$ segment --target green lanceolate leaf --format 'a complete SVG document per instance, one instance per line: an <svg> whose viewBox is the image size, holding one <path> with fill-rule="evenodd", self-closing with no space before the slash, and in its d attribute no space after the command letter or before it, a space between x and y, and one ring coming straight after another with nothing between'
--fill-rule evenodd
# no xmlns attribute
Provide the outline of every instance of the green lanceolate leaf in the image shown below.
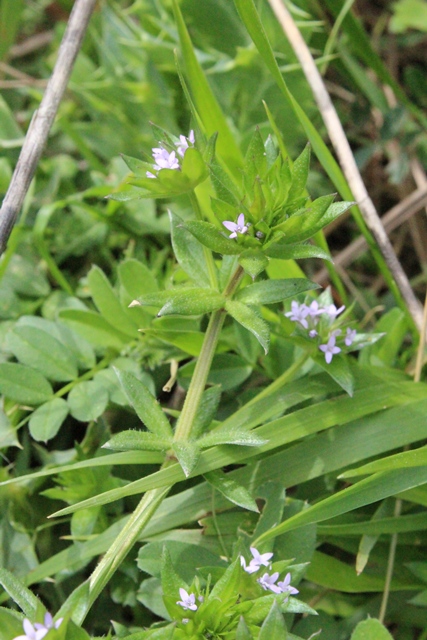
<svg viewBox="0 0 427 640"><path fill-rule="evenodd" d="M126 430L114 435L108 442L103 445L103 448L110 449L116 451L132 451L136 450L161 451L167 450L171 445L172 437L168 439L159 437L153 433L133 430Z"/></svg>
<svg viewBox="0 0 427 640"><path fill-rule="evenodd" d="M39 405L51 399L53 394L52 387L43 375L34 369L20 364L12 363L0 363L0 391L3 395L20 404L27 405Z"/></svg>
<svg viewBox="0 0 427 640"><path fill-rule="evenodd" d="M69 411L69 407L66 401L61 398L55 398L35 409L31 416L29 423L29 429L32 437L36 440L46 442L54 437L58 432Z"/></svg>
<svg viewBox="0 0 427 640"><path fill-rule="evenodd" d="M34 368L50 379L56 381L69 381L75 379L78 374L76 361L73 354L60 342L54 337L42 330L31 326L16 326L6 335L6 348L13 353L18 360L23 364Z"/></svg>
<svg viewBox="0 0 427 640"><path fill-rule="evenodd" d="M241 485L220 470L217 470L204 474L205 479L217 490L229 500L233 503L248 510L257 512L259 511L256 503L246 488Z"/></svg>
<svg viewBox="0 0 427 640"><path fill-rule="evenodd" d="M200 448L196 442L192 441L180 442L176 441L172 443L172 448L183 470L186 477L190 475L194 469L200 457Z"/></svg>
<svg viewBox="0 0 427 640"><path fill-rule="evenodd" d="M131 405L134 409L140 419L145 425L147 429L161 439L170 440L168 439L174 435L170 424L163 412L159 404L150 392L147 387L132 374L128 372L117 369L115 369L116 374L125 393Z"/></svg>
<svg viewBox="0 0 427 640"><path fill-rule="evenodd" d="M239 255L242 251L242 247L233 240L228 239L222 235L218 229L213 224L202 221L187 221L184 227L200 242L211 250L223 255Z"/></svg>
<svg viewBox="0 0 427 640"><path fill-rule="evenodd" d="M274 601L269 613L262 625L258 636L258 640L284 640L288 637L286 625L282 614L276 601Z"/></svg>
<svg viewBox="0 0 427 640"><path fill-rule="evenodd" d="M211 312L224 306L225 298L217 292L209 289L193 287L181 289L169 290L140 296L133 304L141 304L142 306L161 307L157 316L163 316L176 314L183 315L200 315Z"/></svg>
<svg viewBox="0 0 427 640"><path fill-rule="evenodd" d="M46 609L40 600L26 587L22 583L18 578L4 568L0 568L0 583L4 589L9 595L12 600L21 608L26 617L33 620L37 617L46 613Z"/></svg>
<svg viewBox="0 0 427 640"><path fill-rule="evenodd" d="M242 303L255 305L270 304L280 302L288 298L294 297L303 292L319 288L320 286L304 278L297 278L293 279L273 280L267 280L249 285L237 293L234 299Z"/></svg>
<svg viewBox="0 0 427 640"><path fill-rule="evenodd" d="M91 343L101 347L110 348L120 351L129 341L129 336L120 331L115 328L99 314L91 311L76 309L65 309L60 311L59 317L72 327L80 335Z"/></svg>
<svg viewBox="0 0 427 640"><path fill-rule="evenodd" d="M285 244L285 241L279 241L279 242L271 244L264 248L263 251L267 257L285 260L311 258L318 258L330 261L332 260L330 254L319 247L311 244L302 244L298 243L294 244Z"/></svg>
<svg viewBox="0 0 427 640"><path fill-rule="evenodd" d="M161 578L164 602L167 609L172 618L179 619L182 614L182 608L176 603L180 598L180 588L184 588L188 591L188 586L182 578L175 571L169 552L165 546L162 553Z"/></svg>
<svg viewBox="0 0 427 640"><path fill-rule="evenodd" d="M247 274L250 275L253 280L263 271L265 270L269 263L268 259L260 249L247 249L239 256L239 262L242 267Z"/></svg>
<svg viewBox="0 0 427 640"><path fill-rule="evenodd" d="M118 274L120 283L127 293L133 300L144 293L151 293L158 290L158 284L152 272L146 265L135 259L127 259L118 266Z"/></svg>
<svg viewBox="0 0 427 640"><path fill-rule="evenodd" d="M339 354L339 356L335 356L329 364L325 361L324 357L319 352L312 356L312 359L329 375L351 396L353 395L354 387L354 380L349 366L346 357Z"/></svg>
<svg viewBox="0 0 427 640"><path fill-rule="evenodd" d="M307 181L310 162L310 146L307 144L303 151L300 155L294 162L292 170L292 182L288 194L288 202L290 202L302 195L305 189Z"/></svg>
<svg viewBox="0 0 427 640"><path fill-rule="evenodd" d="M200 243L185 227L184 221L177 215L169 211L169 216L171 224L171 230L172 244L176 258L181 267L198 286L203 287L209 287L210 283L209 277L209 273L204 254L203 246Z"/></svg>
<svg viewBox="0 0 427 640"><path fill-rule="evenodd" d="M232 445L256 447L264 444L268 441L262 438L252 431L244 428L236 427L220 427L215 429L203 436L198 441L198 445L202 448L206 448L219 445L228 444Z"/></svg>
<svg viewBox="0 0 427 640"><path fill-rule="evenodd" d="M269 325L251 308L241 302L233 300L228 300L225 305L228 312L233 318L252 333L260 343L266 353L268 352L270 333Z"/></svg>
<svg viewBox="0 0 427 640"><path fill-rule="evenodd" d="M95 265L91 269L88 275L88 283L93 299L98 310L105 319L113 326L121 332L133 338L138 337L138 327L130 317L127 312L122 306L112 287L104 273L100 268Z"/></svg>

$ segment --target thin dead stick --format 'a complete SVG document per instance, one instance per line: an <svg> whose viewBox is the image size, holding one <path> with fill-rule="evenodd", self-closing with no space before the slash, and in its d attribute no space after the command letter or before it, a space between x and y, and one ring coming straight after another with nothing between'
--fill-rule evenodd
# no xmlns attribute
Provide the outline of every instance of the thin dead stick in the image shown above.
<svg viewBox="0 0 427 640"><path fill-rule="evenodd" d="M427 184L421 188L417 189L399 203L390 209L381 219L385 229L389 233L402 224L422 208L427 205ZM347 266L369 248L366 239L362 236L360 236L352 242L343 250L333 257L334 266L343 268ZM328 280L330 274L324 267L313 276L314 281L320 284Z"/></svg>
<svg viewBox="0 0 427 640"><path fill-rule="evenodd" d="M58 53L58 58L39 108L35 112L31 121L12 179L0 210L0 256L5 249L7 242L38 164L61 100L66 88L75 60L80 48L91 15L97 0L76 0L71 13Z"/></svg>
<svg viewBox="0 0 427 640"><path fill-rule="evenodd" d="M386 262L413 319L420 331L422 324L422 307L413 292L407 277L398 260L373 203L368 194L341 123L324 83L306 43L294 22L292 17L282 0L268 0L300 63L312 91L338 158L340 165L368 228L371 232Z"/></svg>

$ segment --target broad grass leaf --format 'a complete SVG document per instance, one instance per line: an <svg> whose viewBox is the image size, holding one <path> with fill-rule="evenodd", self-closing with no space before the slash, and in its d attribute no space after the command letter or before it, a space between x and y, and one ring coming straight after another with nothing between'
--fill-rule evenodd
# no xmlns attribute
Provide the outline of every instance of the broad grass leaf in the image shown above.
<svg viewBox="0 0 427 640"><path fill-rule="evenodd" d="M29 429L32 437L37 441L41 441L46 442L54 437L58 432L69 411L69 406L65 400L61 398L54 398L36 409L31 415L29 422Z"/></svg>
<svg viewBox="0 0 427 640"><path fill-rule="evenodd" d="M12 352L21 363L39 371L49 379L56 381L63 382L74 380L78 375L77 364L73 353L54 337L44 331L35 327L25 326L16 326L6 335L6 349Z"/></svg>
<svg viewBox="0 0 427 640"><path fill-rule="evenodd" d="M30 367L21 364L5 362L7 363L0 363L0 391L3 395L20 404L33 406L42 404L52 398L53 392L52 387L44 376L36 370Z"/></svg>
<svg viewBox="0 0 427 640"><path fill-rule="evenodd" d="M350 478L372 474L384 471L388 471L396 469L403 468L427 466L427 446L425 446L409 451L401 452L366 464L356 469L349 470L341 474L340 478Z"/></svg>

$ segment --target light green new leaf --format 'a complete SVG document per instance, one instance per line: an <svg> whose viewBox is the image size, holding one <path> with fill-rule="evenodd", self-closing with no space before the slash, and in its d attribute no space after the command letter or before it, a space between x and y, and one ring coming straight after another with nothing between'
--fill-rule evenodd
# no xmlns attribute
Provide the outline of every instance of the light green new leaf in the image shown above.
<svg viewBox="0 0 427 640"><path fill-rule="evenodd" d="M258 305L265 304L271 304L276 303L288 298L294 297L303 292L319 288L320 286L304 278L294 278L296 279L271 280L267 280L247 286L236 294L235 300L248 304Z"/></svg>
<svg viewBox="0 0 427 640"><path fill-rule="evenodd" d="M362 621L358 624L355 629L351 636L351 640L392 640L392 637L388 631L381 623L379 620L373 618Z"/></svg>
<svg viewBox="0 0 427 640"><path fill-rule="evenodd" d="M246 488L239 484L225 473L220 470L204 473L204 478L217 490L227 498L232 503L251 511L259 512L256 502Z"/></svg>
<svg viewBox="0 0 427 640"><path fill-rule="evenodd" d="M73 353L54 337L46 332L35 327L25 326L16 326L7 334L5 344L7 350L11 351L22 364L35 368L48 378L55 381L69 381L75 379L78 374L76 360Z"/></svg>
<svg viewBox="0 0 427 640"><path fill-rule="evenodd" d="M173 435L172 428L161 408L159 404L145 385L132 374L123 370L115 369L116 374L129 401L140 419L149 431L156 435L160 439L169 440Z"/></svg>
<svg viewBox="0 0 427 640"><path fill-rule="evenodd" d="M109 398L107 391L99 381L85 381L81 382L72 389L68 396L67 400L70 410L71 415L77 420L84 422L88 422L92 420L96 420L103 413L107 406Z"/></svg>
<svg viewBox="0 0 427 640"><path fill-rule="evenodd" d="M69 411L69 407L66 401L61 398L54 398L36 409L31 415L29 422L29 429L32 437L37 441L41 441L46 442L54 437L58 432Z"/></svg>
<svg viewBox="0 0 427 640"><path fill-rule="evenodd" d="M163 548L161 570L161 578L164 603L172 619L178 619L182 614L182 608L177 604L180 594L180 588L189 589L183 578L176 573L168 550L167 550L166 544Z"/></svg>
<svg viewBox="0 0 427 640"><path fill-rule="evenodd" d="M169 211L169 216L171 224L171 234L172 244L175 256L178 262L182 268L199 287L210 287L209 273L205 258L203 246L195 238L185 227L184 221L176 214Z"/></svg>
<svg viewBox="0 0 427 640"><path fill-rule="evenodd" d="M306 186L310 163L310 146L307 144L303 151L295 161L294 161L292 169L292 182L288 194L288 203L300 197L304 193Z"/></svg>
<svg viewBox="0 0 427 640"><path fill-rule="evenodd" d="M7 363L0 363L0 391L3 395L20 404L33 406L43 404L52 398L53 392L52 387L43 375L34 369L21 364L5 362Z"/></svg>
<svg viewBox="0 0 427 640"><path fill-rule="evenodd" d="M268 324L251 308L241 302L233 300L228 300L225 305L226 309L231 316L244 327L250 331L258 340L266 353L268 352L270 336L270 329Z"/></svg>
<svg viewBox="0 0 427 640"><path fill-rule="evenodd" d="M253 637L243 617L243 616L239 619L239 623L236 630L236 640L253 640Z"/></svg>
<svg viewBox="0 0 427 640"><path fill-rule="evenodd" d="M114 435L110 440L103 445L103 448L116 451L132 451L136 450L157 451L166 451L171 445L173 439L160 438L155 434L147 432L132 430L126 430Z"/></svg>
<svg viewBox="0 0 427 640"><path fill-rule="evenodd" d="M288 637L286 625L282 614L276 601L274 601L269 613L262 625L258 636L258 640L284 640Z"/></svg>
<svg viewBox="0 0 427 640"><path fill-rule="evenodd" d="M98 266L94 265L89 272L88 277L88 282L92 297L97 308L100 313L107 321L111 325L121 332L132 338L138 337L138 328L121 304L105 274Z"/></svg>

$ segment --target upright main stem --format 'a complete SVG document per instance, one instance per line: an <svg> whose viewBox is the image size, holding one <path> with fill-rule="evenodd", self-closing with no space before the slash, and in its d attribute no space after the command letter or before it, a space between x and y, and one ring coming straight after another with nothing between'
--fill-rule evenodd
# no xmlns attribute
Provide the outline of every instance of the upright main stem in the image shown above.
<svg viewBox="0 0 427 640"><path fill-rule="evenodd" d="M66 615L68 608L72 610L73 621L77 624L81 625L92 605L129 552L140 535L142 531L172 487L168 486L148 491L143 497L124 527L97 566L86 584L89 589L73 592L61 610L61 615ZM184 441L189 439L196 415L206 383L226 313L225 309L221 309L214 312L210 319L202 347L194 372L182 411L175 430L175 440ZM229 282L223 293L226 297L231 296L237 287L243 275L243 269L239 266L231 277ZM172 460L168 459L163 463L163 468L172 464Z"/></svg>

